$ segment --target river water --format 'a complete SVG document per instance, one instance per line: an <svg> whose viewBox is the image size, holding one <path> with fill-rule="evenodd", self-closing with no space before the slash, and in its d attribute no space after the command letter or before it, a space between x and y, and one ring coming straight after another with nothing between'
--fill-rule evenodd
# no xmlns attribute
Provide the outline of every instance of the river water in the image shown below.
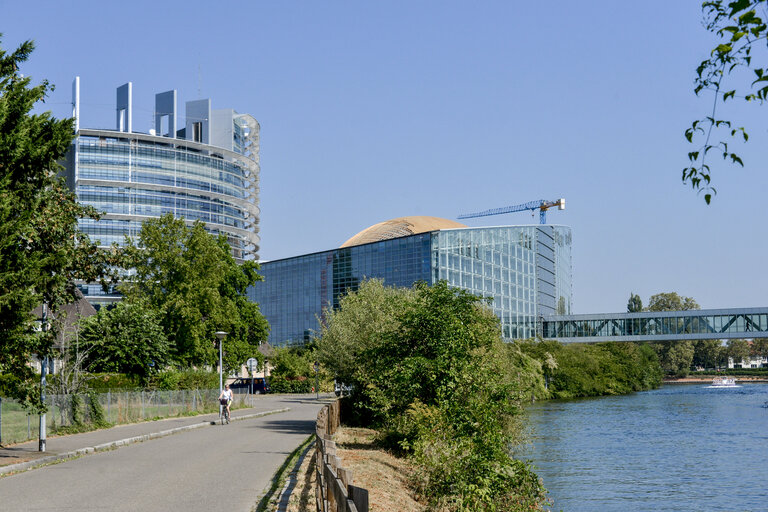
<svg viewBox="0 0 768 512"><path fill-rule="evenodd" d="M623 396L535 403L529 407L530 443L515 454L517 458L530 459L553 500L552 510L575 511L768 511L768 408L762 407L768 400L768 384L743 384L736 388L712 388L705 384L667 384L656 390Z"/></svg>

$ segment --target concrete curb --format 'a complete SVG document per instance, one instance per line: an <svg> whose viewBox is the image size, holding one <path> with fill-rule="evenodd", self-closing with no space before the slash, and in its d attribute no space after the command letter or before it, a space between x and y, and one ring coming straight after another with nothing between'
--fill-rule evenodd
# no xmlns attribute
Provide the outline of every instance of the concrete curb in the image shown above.
<svg viewBox="0 0 768 512"><path fill-rule="evenodd" d="M79 449L33 460L0 467L0 476L24 471L49 464L79 457L98 452L110 450L136 443L164 437L175 434L217 424L217 421L208 421L128 438ZM230 418L232 422L290 411L290 407L239 416Z"/></svg>

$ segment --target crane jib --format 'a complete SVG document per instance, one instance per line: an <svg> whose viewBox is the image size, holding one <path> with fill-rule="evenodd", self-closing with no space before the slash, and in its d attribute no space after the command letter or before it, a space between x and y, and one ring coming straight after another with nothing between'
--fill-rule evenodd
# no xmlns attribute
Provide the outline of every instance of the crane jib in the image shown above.
<svg viewBox="0 0 768 512"><path fill-rule="evenodd" d="M565 199L562 198L555 201L537 200L517 205L492 209L474 213L459 215L458 219L474 218L479 217L497 215L528 210L540 210L540 223L545 225L546 219L546 211L550 208L556 206L561 210L565 209Z"/></svg>

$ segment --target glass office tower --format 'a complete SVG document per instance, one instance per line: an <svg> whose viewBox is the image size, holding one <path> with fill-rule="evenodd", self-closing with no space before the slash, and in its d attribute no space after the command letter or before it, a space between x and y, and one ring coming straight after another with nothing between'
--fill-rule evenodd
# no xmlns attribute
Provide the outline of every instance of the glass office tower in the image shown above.
<svg viewBox="0 0 768 512"><path fill-rule="evenodd" d="M270 343L277 345L304 343L312 337L323 317L325 308L338 307L340 298L349 290L356 290L362 280L369 278L383 279L385 285L407 287L420 280L432 284L444 279L452 286L493 299L491 307L501 321L502 335L507 340L526 338L536 335L537 317L558 313L569 314L571 310L571 230L564 226L540 225L442 229L382 240L301 256L262 263L261 269L265 279L249 290L249 298L259 303L263 313L271 325Z"/></svg>
<svg viewBox="0 0 768 512"><path fill-rule="evenodd" d="M80 203L92 206L105 214L99 220L80 219L79 228L102 247L116 243L123 244L126 236L137 237L143 221L169 213L188 222L203 221L211 234L226 236L235 258L240 261L258 258L259 241L258 228L259 124L252 116L229 110L212 110L209 99L186 102L186 128L177 129L176 90L155 95L155 128L148 133L134 133L132 125L132 85L128 83L117 89L116 130L88 129L79 127L79 78L73 85L73 115L76 121L76 136L67 157L66 176L68 185L76 194ZM80 283L81 292L96 306L120 299L116 293L104 293L98 285Z"/></svg>

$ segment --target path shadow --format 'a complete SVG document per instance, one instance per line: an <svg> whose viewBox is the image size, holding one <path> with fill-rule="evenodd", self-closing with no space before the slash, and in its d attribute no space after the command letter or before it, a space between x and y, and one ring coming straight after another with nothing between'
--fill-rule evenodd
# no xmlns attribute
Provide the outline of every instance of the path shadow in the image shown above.
<svg viewBox="0 0 768 512"><path fill-rule="evenodd" d="M273 419L265 422L259 425L255 425L250 428L268 429L276 432L291 433L301 433L310 434L314 432L316 427L316 420L289 420Z"/></svg>
<svg viewBox="0 0 768 512"><path fill-rule="evenodd" d="M325 405L334 401L329 398L325 398L321 396L318 401L313 395L312 397L300 396L296 397L292 396L287 396L285 397L281 397L280 402L292 403L303 404L310 404Z"/></svg>

